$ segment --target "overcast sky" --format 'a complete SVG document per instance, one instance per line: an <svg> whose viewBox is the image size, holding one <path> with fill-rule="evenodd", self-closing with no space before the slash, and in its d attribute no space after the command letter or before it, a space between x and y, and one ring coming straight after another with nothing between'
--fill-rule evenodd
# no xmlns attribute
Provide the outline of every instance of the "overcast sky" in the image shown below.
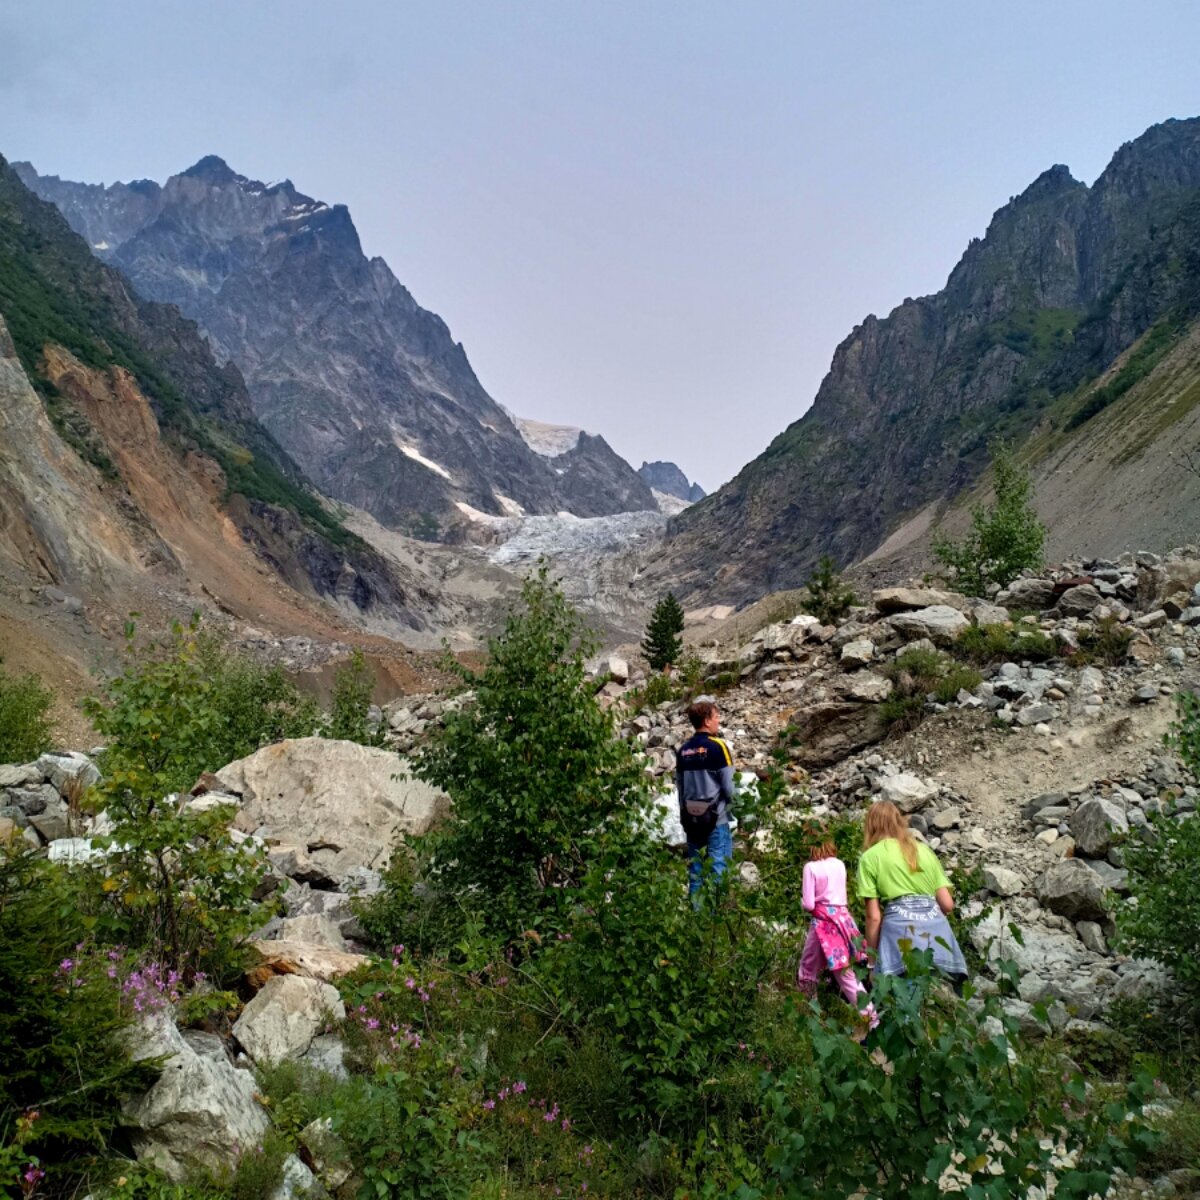
<svg viewBox="0 0 1200 1200"><path fill-rule="evenodd" d="M983 234L992 212L1056 161L1091 183L1117 146L1163 118L1200 115L1200 5L1191 0L826 3L742 0L341 0L203 0L0 0L0 154L31 160L40 171L91 181L167 176L214 152L251 178L291 178L303 192L349 206L368 254L381 254L420 302L446 319L491 395L520 414L600 432L637 467L643 458L672 458L710 490L731 476L809 405L837 344L865 315L939 288L971 236Z"/></svg>

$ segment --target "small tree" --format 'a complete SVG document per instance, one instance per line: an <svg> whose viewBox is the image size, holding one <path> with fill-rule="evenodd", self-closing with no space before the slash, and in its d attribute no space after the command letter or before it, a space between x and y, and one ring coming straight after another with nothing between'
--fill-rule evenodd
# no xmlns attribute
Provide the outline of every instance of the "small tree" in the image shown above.
<svg viewBox="0 0 1200 1200"><path fill-rule="evenodd" d="M1131 893L1137 903L1121 905L1118 915L1118 926L1123 946L1132 953L1152 958L1173 970L1178 986L1200 1004L1200 894L1188 884L1200 871L1200 818L1187 813L1155 819L1152 839L1131 836L1123 846ZM1166 744L1177 752L1194 778L1200 781L1200 696L1188 691L1177 696L1177 719L1166 736Z"/></svg>
<svg viewBox="0 0 1200 1200"><path fill-rule="evenodd" d="M645 804L643 774L630 745L617 735L612 717L599 706L585 669L585 658L595 650L595 639L543 566L524 583L519 608L510 614L502 634L490 640L487 666L478 674L449 659L446 665L474 689L475 702L452 714L417 758L415 774L448 793L454 803L450 819L419 844L427 879L439 893L462 903L477 895L485 929L509 939L537 926L552 927L602 844L631 834L642 818Z"/></svg>
<svg viewBox="0 0 1200 1200"><path fill-rule="evenodd" d="M348 661L339 667L335 676L331 707L326 734L332 738L353 741L365 745L379 745L382 741L382 725L372 729L369 718L374 685L374 678L361 649L355 648Z"/></svg>
<svg viewBox="0 0 1200 1200"><path fill-rule="evenodd" d="M953 586L967 595L984 595L990 583L1005 587L1025 569L1035 569L1043 565L1046 529L1032 505L1032 482L1028 470L1018 464L1010 446L997 440L991 448L994 483L994 502L989 507L979 503L971 507L972 529L960 543L938 538L932 546L936 557L953 572Z"/></svg>
<svg viewBox="0 0 1200 1200"><path fill-rule="evenodd" d="M52 734L52 727L48 716L53 698L35 675L19 677L9 676L0 668L0 763L22 763L32 760L49 748Z"/></svg>
<svg viewBox="0 0 1200 1200"><path fill-rule="evenodd" d="M836 570L833 559L828 555L823 555L807 584L801 598L801 607L804 612L816 617L824 624L835 624L842 620L857 601L857 597L852 587L844 583Z"/></svg>
<svg viewBox="0 0 1200 1200"><path fill-rule="evenodd" d="M655 605L641 648L652 670L665 671L678 662L682 653L682 641L681 634L684 627L684 611L673 593L669 593Z"/></svg>

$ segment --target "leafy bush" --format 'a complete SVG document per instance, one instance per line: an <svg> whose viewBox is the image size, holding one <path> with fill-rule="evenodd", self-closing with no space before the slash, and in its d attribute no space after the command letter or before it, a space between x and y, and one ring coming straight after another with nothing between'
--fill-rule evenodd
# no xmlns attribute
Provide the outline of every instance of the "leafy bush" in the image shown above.
<svg viewBox="0 0 1200 1200"><path fill-rule="evenodd" d="M16 678L0 670L0 763L23 763L33 760L50 748L53 730L49 715L54 698L34 674Z"/></svg>
<svg viewBox="0 0 1200 1200"><path fill-rule="evenodd" d="M1188 883L1200 869L1200 819L1187 813L1186 818L1161 817L1152 822L1153 838L1130 837L1124 845L1125 864L1129 873L1129 888L1137 903L1122 905L1118 913L1118 928L1123 946L1132 954L1152 958L1171 969L1181 990L1200 1003L1200 897Z"/></svg>
<svg viewBox="0 0 1200 1200"><path fill-rule="evenodd" d="M851 607L857 603L857 597L852 587L844 583L837 572L832 558L826 555L821 558L815 571L808 581L801 595L800 606L803 611L818 618L823 624L837 624L847 615Z"/></svg>
<svg viewBox="0 0 1200 1200"><path fill-rule="evenodd" d="M266 668L250 659L229 653L215 636L204 632L198 615L186 626L175 624L167 637L138 645L134 623L127 623L124 671L105 683L102 695L86 699L83 706L107 744L103 765L106 775L120 774L127 784L147 795L188 790L203 771L213 771L274 741L313 733L319 721L319 708L289 682L278 667Z"/></svg>
<svg viewBox="0 0 1200 1200"><path fill-rule="evenodd" d="M963 631L954 642L951 653L977 665L988 665L1008 661L1046 662L1060 655L1053 638L1038 629L995 624L984 626L973 626Z"/></svg>
<svg viewBox="0 0 1200 1200"><path fill-rule="evenodd" d="M89 930L59 870L36 856L0 849L0 994L6 998L0 1008L0 1190L7 1196L26 1170L47 1172L38 1194L68 1194L103 1149L119 1122L121 1097L147 1087L158 1072L155 1063L131 1063L121 1040L129 1021L121 1010L117 990L104 971L80 972L74 969Z"/></svg>
<svg viewBox="0 0 1200 1200"><path fill-rule="evenodd" d="M1177 753L1196 781L1200 783L1200 692L1188 691L1176 695L1176 718L1166 736L1166 745Z"/></svg>
<svg viewBox="0 0 1200 1200"><path fill-rule="evenodd" d="M518 938L524 930L555 926L602 844L631 839L645 812L644 774L631 746L616 734L612 716L600 708L585 672L585 660L596 649L593 637L543 566L524 583L519 609L511 613L501 634L489 642L488 664L477 674L449 659L446 666L474 688L475 701L449 717L416 758L415 774L450 794L454 809L445 824L423 838L422 864L427 885L451 900L476 897L485 930L506 938Z"/></svg>
<svg viewBox="0 0 1200 1200"><path fill-rule="evenodd" d="M644 685L628 694L625 700L634 711L641 711L678 698L679 690L670 676L666 674L654 674L649 677Z"/></svg>
<svg viewBox="0 0 1200 1200"><path fill-rule="evenodd" d="M655 605L641 648L652 670L663 671L678 662L682 652L682 631L684 627L684 611L673 593L669 593Z"/></svg>
<svg viewBox="0 0 1200 1200"><path fill-rule="evenodd" d="M326 733L331 738L353 741L364 745L377 746L382 744L384 731L381 722L373 727L369 719L374 687L374 677L360 649L355 648L347 662L338 668L335 677L330 713Z"/></svg>
<svg viewBox="0 0 1200 1200"><path fill-rule="evenodd" d="M1152 1089L1144 1078L1107 1102L1089 1092L1080 1076L1038 1069L1025 1057L1008 1058L1018 1027L993 995L978 1005L964 1006L939 988L929 970L927 954L913 956L907 978L878 978L873 998L883 1017L869 1050L831 1028L806 1006L797 1009L814 1047L811 1061L762 1076L762 1103L770 1116L772 1140L766 1154L770 1186L739 1188L738 1200L803 1197L837 1200L855 1194L892 1200L953 1195L979 1197L1024 1196L1032 1180L1055 1179L1055 1196L1081 1198L1108 1190L1114 1168L1131 1169L1154 1137L1135 1116Z"/></svg>
<svg viewBox="0 0 1200 1200"><path fill-rule="evenodd" d="M994 503L989 507L979 503L971 507L972 528L964 540L956 543L940 538L934 540L933 549L937 558L953 572L953 587L969 595L984 596L990 583L1004 587L1025 570L1042 566L1046 531L1032 505L1032 484L1028 470L1018 465L1011 448L1000 441L992 445Z"/></svg>

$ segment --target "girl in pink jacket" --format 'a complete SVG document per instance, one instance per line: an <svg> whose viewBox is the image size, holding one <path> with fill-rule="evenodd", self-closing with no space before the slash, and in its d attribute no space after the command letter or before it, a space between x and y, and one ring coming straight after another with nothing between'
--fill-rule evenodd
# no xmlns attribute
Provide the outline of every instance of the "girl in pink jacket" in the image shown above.
<svg viewBox="0 0 1200 1200"><path fill-rule="evenodd" d="M803 869L802 907L813 917L800 961L798 979L801 989L810 995L814 993L822 972L826 970L832 973L848 1003L859 1011L859 993L866 991L855 972L853 963L867 960L867 954L862 936L848 908L845 865L838 857L833 841L826 836L811 852L810 860ZM868 1002L861 1010L867 1019L869 1028L873 1029L880 1023L874 1007Z"/></svg>

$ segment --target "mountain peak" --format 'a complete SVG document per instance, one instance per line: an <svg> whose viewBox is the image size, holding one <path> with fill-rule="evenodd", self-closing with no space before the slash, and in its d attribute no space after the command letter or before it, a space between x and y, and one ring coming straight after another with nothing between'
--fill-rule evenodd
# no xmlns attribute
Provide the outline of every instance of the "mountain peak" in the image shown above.
<svg viewBox="0 0 1200 1200"><path fill-rule="evenodd" d="M218 184L238 181L241 177L236 174L220 156L210 154L203 157L191 167L182 172L182 176L190 178L197 178L209 183Z"/></svg>

